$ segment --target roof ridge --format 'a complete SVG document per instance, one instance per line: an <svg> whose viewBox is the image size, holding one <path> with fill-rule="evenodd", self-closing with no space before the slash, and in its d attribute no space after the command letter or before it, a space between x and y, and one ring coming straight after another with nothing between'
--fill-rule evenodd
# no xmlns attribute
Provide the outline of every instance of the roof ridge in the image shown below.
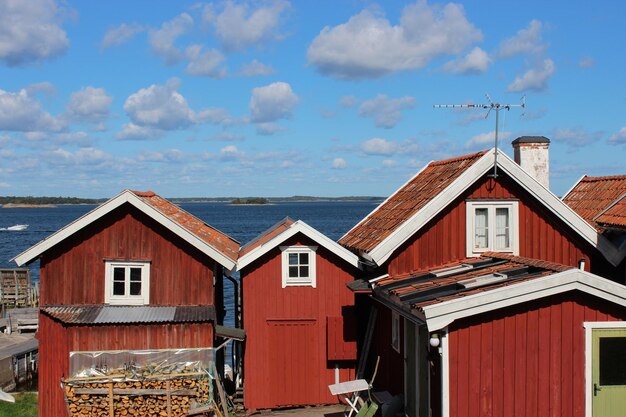
<svg viewBox="0 0 626 417"><path fill-rule="evenodd" d="M450 163L457 162L463 160L475 159L476 158L482 156L488 152L490 150L484 150L482 151L470 154L459 156L447 159L435 161L432 162L428 165L433 166L444 165Z"/></svg>
<svg viewBox="0 0 626 417"><path fill-rule="evenodd" d="M587 182L599 181L612 180L626 180L626 174L622 174L618 175L598 176L592 176L586 175L582 178L580 182L586 181Z"/></svg>
<svg viewBox="0 0 626 417"><path fill-rule="evenodd" d="M288 224L290 225L296 223L291 217L287 216L282 219L273 225L263 231L251 240L240 247L239 253L243 252L246 249L274 230L280 226L284 224Z"/></svg>
<svg viewBox="0 0 626 417"><path fill-rule="evenodd" d="M482 253L482 256L493 258L510 260L513 261L531 266L539 267L545 269L554 270L552 271L560 272L571 269L576 269L576 267L540 259L524 257L504 253L487 251Z"/></svg>
<svg viewBox="0 0 626 417"><path fill-rule="evenodd" d="M135 194L136 196L141 197L152 197L157 195L155 192L150 190L146 191L128 190L131 192Z"/></svg>

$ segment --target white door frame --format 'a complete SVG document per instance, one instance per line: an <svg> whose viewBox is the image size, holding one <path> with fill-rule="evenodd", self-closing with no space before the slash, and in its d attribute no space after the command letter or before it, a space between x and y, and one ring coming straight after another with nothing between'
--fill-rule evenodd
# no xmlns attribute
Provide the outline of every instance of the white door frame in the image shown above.
<svg viewBox="0 0 626 417"><path fill-rule="evenodd" d="M592 417L592 403L593 399L592 394L592 335L594 329L622 329L626 330L626 321L607 321L603 322L584 322L583 326L585 330L585 417Z"/></svg>

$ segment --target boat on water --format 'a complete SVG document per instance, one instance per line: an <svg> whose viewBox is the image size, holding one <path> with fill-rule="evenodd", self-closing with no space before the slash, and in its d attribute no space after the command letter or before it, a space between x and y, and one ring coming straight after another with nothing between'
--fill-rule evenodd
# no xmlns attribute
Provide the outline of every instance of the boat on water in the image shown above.
<svg viewBox="0 0 626 417"><path fill-rule="evenodd" d="M27 229L29 225L27 224L18 224L4 228L0 228L0 230L13 231L22 231Z"/></svg>

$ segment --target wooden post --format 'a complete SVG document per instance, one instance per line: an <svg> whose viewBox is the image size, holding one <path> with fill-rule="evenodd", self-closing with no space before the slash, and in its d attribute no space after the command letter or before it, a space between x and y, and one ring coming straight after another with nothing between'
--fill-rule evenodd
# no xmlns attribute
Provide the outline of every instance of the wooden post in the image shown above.
<svg viewBox="0 0 626 417"><path fill-rule="evenodd" d="M114 417L114 410L113 391L113 383L112 379L109 383L109 411L110 417Z"/></svg>
<svg viewBox="0 0 626 417"><path fill-rule="evenodd" d="M166 381L167 401L167 416L170 417L171 417L172 408L171 401L171 382L169 379Z"/></svg>

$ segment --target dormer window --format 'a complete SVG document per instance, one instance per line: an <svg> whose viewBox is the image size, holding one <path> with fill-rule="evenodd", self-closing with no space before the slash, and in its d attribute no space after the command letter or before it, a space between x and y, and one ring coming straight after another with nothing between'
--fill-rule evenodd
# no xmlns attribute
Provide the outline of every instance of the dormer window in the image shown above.
<svg viewBox="0 0 626 417"><path fill-rule="evenodd" d="M479 256L482 252L491 251L507 253L511 253L515 255L519 255L518 244L519 239L518 230L518 201L466 201L467 223L466 239L467 241L467 256Z"/></svg>
<svg viewBox="0 0 626 417"><path fill-rule="evenodd" d="M281 246L282 256L282 287L293 286L307 286L316 287L316 259L315 255L317 246Z"/></svg>
<svg viewBox="0 0 626 417"><path fill-rule="evenodd" d="M149 304L150 262L128 261L106 261L105 270L105 303L109 304L126 305L140 305Z"/></svg>

